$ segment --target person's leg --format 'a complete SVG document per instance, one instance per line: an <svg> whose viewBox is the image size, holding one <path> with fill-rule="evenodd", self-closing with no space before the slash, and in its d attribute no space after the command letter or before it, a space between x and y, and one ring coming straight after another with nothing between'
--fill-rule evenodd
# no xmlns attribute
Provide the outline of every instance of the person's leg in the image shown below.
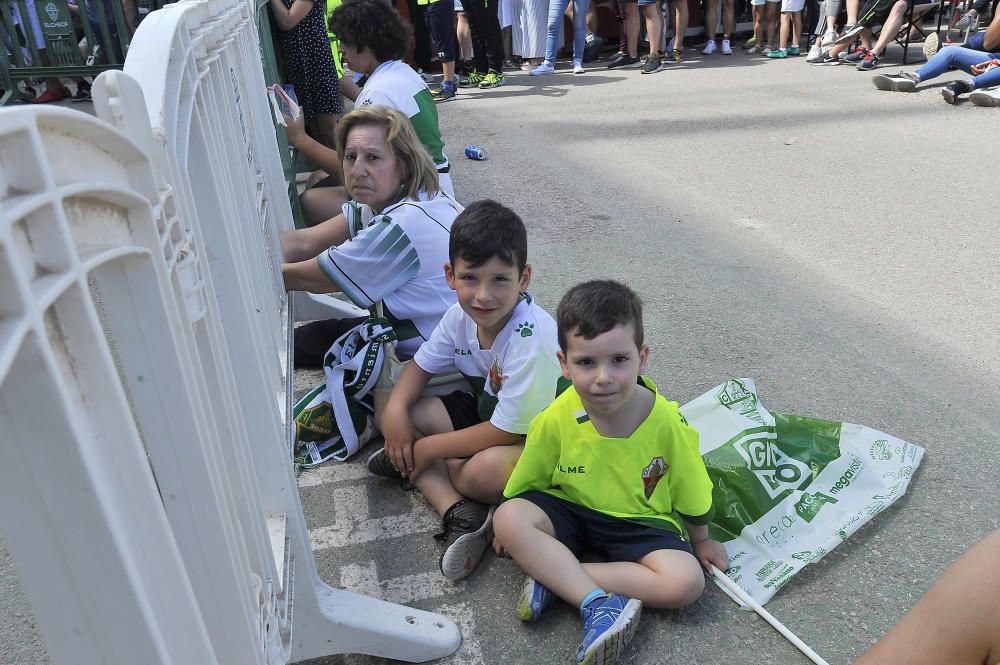
<svg viewBox="0 0 1000 665"><path fill-rule="evenodd" d="M723 36L723 40L730 40L732 35L735 30L735 0L722 0L722 14Z"/></svg>
<svg viewBox="0 0 1000 665"><path fill-rule="evenodd" d="M523 449L523 444L488 448L464 460L448 460L447 464L453 486L462 495L487 504L495 504L503 501L503 490Z"/></svg>
<svg viewBox="0 0 1000 665"><path fill-rule="evenodd" d="M997 662L1000 657L1000 576L995 574L996 563L1000 558L1000 531L994 531L970 549L941 575L924 597L871 649L856 661L854 665L937 665L941 663L952 665L980 665Z"/></svg>
<svg viewBox="0 0 1000 665"><path fill-rule="evenodd" d="M439 61L442 67L442 83L453 81L455 76L455 63L457 59L457 37L455 29L454 4L451 0L439 0L426 6L424 14L427 28Z"/></svg>
<svg viewBox="0 0 1000 665"><path fill-rule="evenodd" d="M550 0L548 11L547 37L546 41L545 60L550 66L555 64L563 22L563 18L570 0Z"/></svg>
<svg viewBox="0 0 1000 665"><path fill-rule="evenodd" d="M622 596L641 600L645 605L658 608L679 608L690 604L700 597L704 589L704 575L697 559L688 551L665 549L651 552L635 562L608 562L583 564L584 571L603 589Z"/></svg>
<svg viewBox="0 0 1000 665"><path fill-rule="evenodd" d="M316 187L304 190L299 198L305 225L310 227L332 218L341 213L343 204L350 198L343 187Z"/></svg>
<svg viewBox="0 0 1000 665"><path fill-rule="evenodd" d="M520 498L514 498L502 504L496 512L494 519L494 530L498 541L523 571L543 585L556 595L574 606L579 606L586 597L599 586L584 569L574 552L556 538L556 532L551 520L544 510L530 501Z"/></svg>
<svg viewBox="0 0 1000 665"><path fill-rule="evenodd" d="M705 0L704 19L704 29L706 38L709 43L713 44L715 39L718 21L717 14L717 6L718 0Z"/></svg>
<svg viewBox="0 0 1000 665"><path fill-rule="evenodd" d="M941 75L953 67L969 73L971 66L981 63L989 59L989 55L979 51L958 46L946 46L915 72L921 81L929 80ZM992 70L989 74L999 70Z"/></svg>
<svg viewBox="0 0 1000 665"><path fill-rule="evenodd" d="M463 4L465 16L469 26L473 51L474 71L481 77L489 70L489 61L487 57L487 50L486 39L480 20L480 10L476 8L485 0L465 0ZM477 80L474 85L479 85Z"/></svg>
<svg viewBox="0 0 1000 665"><path fill-rule="evenodd" d="M779 52L787 49L790 27L790 12L781 12L780 19L779 42Z"/></svg>
<svg viewBox="0 0 1000 665"><path fill-rule="evenodd" d="M584 52L588 29L588 19L591 0L573 0L574 13L573 16L573 28L574 32L573 41L573 60L582 62L584 57Z"/></svg>
<svg viewBox="0 0 1000 665"><path fill-rule="evenodd" d="M753 41L753 46L758 46L763 43L763 22L765 9L765 5L762 3L760 4L752 4Z"/></svg>
<svg viewBox="0 0 1000 665"><path fill-rule="evenodd" d="M625 5L626 22L627 44L627 52L630 57L636 58L638 49L638 39L640 28L639 5L635 2L630 2Z"/></svg>
<svg viewBox="0 0 1000 665"><path fill-rule="evenodd" d="M861 0L846 0L847 24L849 26L853 26L857 24L861 5Z"/></svg>
<svg viewBox="0 0 1000 665"><path fill-rule="evenodd" d="M473 51L471 33L464 11L460 12L456 12L456 33L458 45L461 52L460 57L463 61L471 61Z"/></svg>
<svg viewBox="0 0 1000 665"><path fill-rule="evenodd" d="M615 5L615 15L619 24L619 53L628 54L627 39L627 14L625 8L626 3L621 0L616 0Z"/></svg>
<svg viewBox="0 0 1000 665"><path fill-rule="evenodd" d="M487 58L489 69L502 77L504 55L502 34L499 23L498 0L486 0L481 7L481 25L483 29L487 52Z"/></svg>
<svg viewBox="0 0 1000 665"><path fill-rule="evenodd" d="M683 49L683 42L689 20L689 13L687 0L672 0L674 10L675 32L672 49L680 53Z"/></svg>
<svg viewBox="0 0 1000 665"><path fill-rule="evenodd" d="M888 16L883 23L883 27L875 44L871 50L878 56L882 55L886 47L892 42L903 26L903 22L907 9L907 4L906 0L898 0L893 6Z"/></svg>
<svg viewBox="0 0 1000 665"><path fill-rule="evenodd" d="M417 476L413 483L438 514L443 516L448 509L465 498L454 486L446 464L444 460L437 460ZM425 436L454 431L450 416L441 399L433 396L419 399L410 412L411 418L414 426L421 436Z"/></svg>
<svg viewBox="0 0 1000 665"><path fill-rule="evenodd" d="M411 23L413 27L414 44L413 59L418 69L426 73L430 71L432 59L430 27L424 8L429 8L433 5L421 5L415 0L406 0Z"/></svg>
<svg viewBox="0 0 1000 665"><path fill-rule="evenodd" d="M646 19L647 36L650 46L650 55L655 57L659 55L659 46L661 42L662 32L663 28L662 17L659 6L655 1L649 4L641 5Z"/></svg>
<svg viewBox="0 0 1000 665"><path fill-rule="evenodd" d="M800 38L802 31L802 10L791 13L792 25L792 32L790 36L790 41L791 45L794 49L798 49Z"/></svg>
<svg viewBox="0 0 1000 665"><path fill-rule="evenodd" d="M778 2L772 2L768 1L765 5L765 28L767 40L767 46L770 50L776 48L776 34L778 26L780 5Z"/></svg>
<svg viewBox="0 0 1000 665"><path fill-rule="evenodd" d="M983 74L974 76L971 80L975 89L980 89L989 88L995 86L1000 85L1000 67L994 68Z"/></svg>

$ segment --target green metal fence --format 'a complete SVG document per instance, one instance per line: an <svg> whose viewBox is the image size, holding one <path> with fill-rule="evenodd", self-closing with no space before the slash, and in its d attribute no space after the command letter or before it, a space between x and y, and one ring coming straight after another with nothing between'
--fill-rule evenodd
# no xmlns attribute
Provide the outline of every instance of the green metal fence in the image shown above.
<svg viewBox="0 0 1000 665"><path fill-rule="evenodd" d="M107 69L121 69L134 25L145 14L162 6L164 0L123 0L100 0L0 0L0 38L3 44L3 56L0 60L0 82L4 90L0 105L24 98L17 83L38 78L94 76Z"/></svg>
<svg viewBox="0 0 1000 665"><path fill-rule="evenodd" d="M272 30L268 8L269 0L255 0L256 16L259 43L265 81L269 84L285 82L284 73L278 63L272 37ZM292 211L296 228L302 228L303 224L298 195L296 178L297 170L294 156L287 143L284 131L276 127L276 134L285 180L288 186L288 196Z"/></svg>

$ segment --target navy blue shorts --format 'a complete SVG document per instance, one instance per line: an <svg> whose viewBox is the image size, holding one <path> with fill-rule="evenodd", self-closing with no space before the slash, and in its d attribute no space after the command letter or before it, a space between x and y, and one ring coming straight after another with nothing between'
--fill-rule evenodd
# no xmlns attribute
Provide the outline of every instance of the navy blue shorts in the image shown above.
<svg viewBox="0 0 1000 665"><path fill-rule="evenodd" d="M424 19L438 58L441 63L455 61L457 48L456 41L456 33L454 21L455 11L453 2L449 0L436 0L425 6Z"/></svg>
<svg viewBox="0 0 1000 665"><path fill-rule="evenodd" d="M611 517L540 491L529 491L517 496L534 504L544 512L553 525L556 538L578 557L587 550L606 557L607 561L637 561L647 554L657 550L680 550L693 554L692 547L676 533L639 524L620 518Z"/></svg>

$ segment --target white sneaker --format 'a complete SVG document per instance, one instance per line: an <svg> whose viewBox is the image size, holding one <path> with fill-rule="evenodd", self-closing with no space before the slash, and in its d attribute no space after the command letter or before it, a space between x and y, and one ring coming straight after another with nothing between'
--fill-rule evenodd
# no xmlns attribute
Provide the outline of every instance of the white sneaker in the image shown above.
<svg viewBox="0 0 1000 665"><path fill-rule="evenodd" d="M729 39L723 39L721 43L721 53L724 55L732 55L732 51Z"/></svg>
<svg viewBox="0 0 1000 665"><path fill-rule="evenodd" d="M585 73L585 69L583 65L582 60L573 60L573 74L580 74Z"/></svg>
<svg viewBox="0 0 1000 665"><path fill-rule="evenodd" d="M814 45L810 49L807 55L806 61L811 62L819 59L822 55L822 47L818 44L814 43Z"/></svg>
<svg viewBox="0 0 1000 665"><path fill-rule="evenodd" d="M821 46L829 46L833 45L836 40L838 36L835 30L827 30L824 34L822 38Z"/></svg>
<svg viewBox="0 0 1000 665"><path fill-rule="evenodd" d="M553 64L547 61L543 61L541 64L530 70L530 75L535 76L553 74L555 71Z"/></svg>
<svg viewBox="0 0 1000 665"><path fill-rule="evenodd" d="M706 44L703 50L702 49L702 54L709 55L715 53L717 50L717 43L713 40L709 40Z"/></svg>

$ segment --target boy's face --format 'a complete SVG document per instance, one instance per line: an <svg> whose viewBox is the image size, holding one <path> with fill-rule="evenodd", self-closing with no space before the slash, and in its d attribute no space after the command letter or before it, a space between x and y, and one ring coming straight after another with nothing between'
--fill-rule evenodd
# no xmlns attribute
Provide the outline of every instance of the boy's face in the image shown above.
<svg viewBox="0 0 1000 665"><path fill-rule="evenodd" d="M567 352L558 351L558 355L564 376L571 381L589 413L611 416L629 402L637 386L637 376L645 370L649 352L649 346L637 348L632 324L620 324L590 340L577 335L575 330L566 338Z"/></svg>
<svg viewBox="0 0 1000 665"><path fill-rule="evenodd" d="M342 58L347 64L352 71L367 75L371 75L380 63L377 62L371 50L349 45L341 41L339 45Z"/></svg>
<svg viewBox="0 0 1000 665"><path fill-rule="evenodd" d="M529 264L519 276L517 266L508 264L498 257L494 256L480 266L473 267L462 258L456 258L454 265L445 264L445 274L448 284L456 293L458 301L463 310L475 321L480 331L489 335L496 335L508 321L519 300L519 294L527 289L530 281L531 269Z"/></svg>

